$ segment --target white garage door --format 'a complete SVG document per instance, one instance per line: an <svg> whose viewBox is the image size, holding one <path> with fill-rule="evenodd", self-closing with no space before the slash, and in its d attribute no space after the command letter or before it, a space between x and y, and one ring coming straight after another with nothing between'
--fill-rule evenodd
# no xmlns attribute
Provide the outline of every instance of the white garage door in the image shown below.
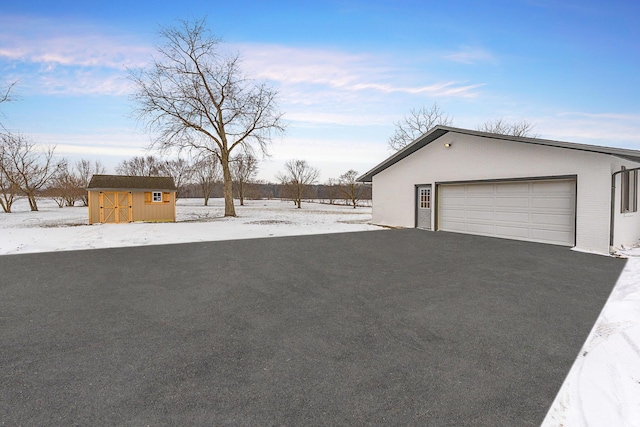
<svg viewBox="0 0 640 427"><path fill-rule="evenodd" d="M575 239L575 180L542 180L538 181L524 181L491 183L443 184L439 186L439 230L457 232L563 245L573 246Z"/></svg>

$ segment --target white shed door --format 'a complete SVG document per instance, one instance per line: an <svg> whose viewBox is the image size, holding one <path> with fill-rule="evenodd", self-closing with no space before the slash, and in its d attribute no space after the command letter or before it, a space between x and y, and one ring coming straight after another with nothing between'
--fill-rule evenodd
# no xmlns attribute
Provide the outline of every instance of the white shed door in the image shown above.
<svg viewBox="0 0 640 427"><path fill-rule="evenodd" d="M575 197L576 181L571 179L563 180L548 180L489 183L443 184L439 186L438 206L439 218L439 230L571 246L575 245Z"/></svg>

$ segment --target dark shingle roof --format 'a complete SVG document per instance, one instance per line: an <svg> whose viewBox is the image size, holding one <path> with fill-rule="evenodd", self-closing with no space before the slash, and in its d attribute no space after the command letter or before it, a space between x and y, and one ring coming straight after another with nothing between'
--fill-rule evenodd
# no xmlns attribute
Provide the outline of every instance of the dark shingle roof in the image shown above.
<svg viewBox="0 0 640 427"><path fill-rule="evenodd" d="M87 189L93 190L102 189L124 189L147 190L176 190L176 186L172 177L157 177L135 176L109 175L93 175Z"/></svg>
<svg viewBox="0 0 640 427"><path fill-rule="evenodd" d="M516 142L578 150L610 155L615 156L636 162L640 162L640 151L634 150L574 143L525 137L518 137L484 132L438 125L403 148L366 173L356 179L360 182L371 182L373 176L401 160L447 133L451 132L489 138L505 140Z"/></svg>

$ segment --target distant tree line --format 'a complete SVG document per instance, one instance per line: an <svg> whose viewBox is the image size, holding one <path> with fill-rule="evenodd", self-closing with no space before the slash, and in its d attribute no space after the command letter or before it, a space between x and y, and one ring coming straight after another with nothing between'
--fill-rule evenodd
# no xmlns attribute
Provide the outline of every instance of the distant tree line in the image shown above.
<svg viewBox="0 0 640 427"><path fill-rule="evenodd" d="M87 188L93 174L106 174L106 167L99 161L82 159L74 163L64 158L58 160L54 155L55 147L42 147L24 135L0 132L0 205L5 213L10 213L14 202L21 197L27 198L32 211L38 211L37 197L46 197L55 201L59 207L88 206ZM325 203L350 205L355 208L363 200L371 199L371 188L355 181L358 173L351 169L336 179L329 179L324 185L316 182L320 172L303 160L291 160L285 164L285 170L278 175L276 183L257 180L258 162L254 156L239 153L229 161L233 187L233 195L242 206L246 200L265 199L281 199L293 201L299 209L303 201L320 200ZM132 176L171 176L177 186L177 198L202 198L207 206L210 198L224 198L224 184L219 161L215 156L186 159L182 158L166 160L152 155L132 157L119 163L115 168L116 174Z"/></svg>

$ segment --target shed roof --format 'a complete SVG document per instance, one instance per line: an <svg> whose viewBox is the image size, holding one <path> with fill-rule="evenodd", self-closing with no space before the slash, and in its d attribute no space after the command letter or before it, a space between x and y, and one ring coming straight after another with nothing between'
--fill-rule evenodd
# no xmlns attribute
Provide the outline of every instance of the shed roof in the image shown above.
<svg viewBox="0 0 640 427"><path fill-rule="evenodd" d="M137 176L109 175L93 175L87 189L93 190L100 189L144 190L176 190L176 186L172 177L159 177Z"/></svg>
<svg viewBox="0 0 640 427"><path fill-rule="evenodd" d="M374 175L384 170L418 150L449 132L509 141L520 143L532 144L585 151L616 156L636 162L640 162L640 151L636 150L625 149L592 145L567 142L525 137L518 137L512 136L438 125L428 132L419 137L405 147L394 154L361 176L356 179L360 182L371 182Z"/></svg>

